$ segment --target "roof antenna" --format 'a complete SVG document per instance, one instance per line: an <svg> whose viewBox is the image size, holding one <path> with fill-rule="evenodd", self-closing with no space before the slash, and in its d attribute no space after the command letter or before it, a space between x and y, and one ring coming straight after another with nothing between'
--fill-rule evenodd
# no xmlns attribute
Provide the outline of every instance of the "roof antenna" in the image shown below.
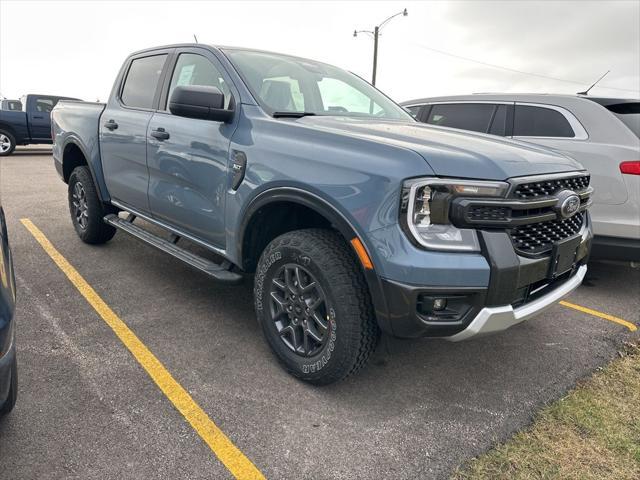
<svg viewBox="0 0 640 480"><path fill-rule="evenodd" d="M609 73L610 73L610 70L608 70L586 90L583 92L578 92L577 95L583 95L587 96L589 91L597 84Z"/></svg>
<svg viewBox="0 0 640 480"><path fill-rule="evenodd" d="M193 34L195 41L195 43L199 43L196 35L194 34Z"/></svg>

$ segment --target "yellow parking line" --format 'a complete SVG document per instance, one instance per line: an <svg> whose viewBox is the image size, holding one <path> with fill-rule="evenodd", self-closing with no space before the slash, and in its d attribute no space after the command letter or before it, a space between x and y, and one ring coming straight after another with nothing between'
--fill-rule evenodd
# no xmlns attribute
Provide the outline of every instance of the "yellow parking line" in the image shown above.
<svg viewBox="0 0 640 480"><path fill-rule="evenodd" d="M224 465L237 479L264 479L263 475L217 426L145 345L111 309L77 271L55 248L42 232L28 219L21 219L22 223L81 294L109 326L175 407L186 419Z"/></svg>
<svg viewBox="0 0 640 480"><path fill-rule="evenodd" d="M564 306L570 308L616 323L624 326L631 331L637 331L637 326L632 323L617 317L604 313L588 308L565 301L560 301L559 303Z"/></svg>

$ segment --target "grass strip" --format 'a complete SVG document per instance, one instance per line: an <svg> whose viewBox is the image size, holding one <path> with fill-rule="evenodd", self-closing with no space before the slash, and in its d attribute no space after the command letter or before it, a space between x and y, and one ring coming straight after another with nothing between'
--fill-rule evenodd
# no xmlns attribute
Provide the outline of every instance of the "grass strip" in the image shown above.
<svg viewBox="0 0 640 480"><path fill-rule="evenodd" d="M456 480L479 479L581 479L598 479L635 480L640 479L640 346L635 343L625 345L620 357L598 371L590 378L581 382L563 398L545 408L537 414L532 425L516 434L507 442L472 460L457 470L452 477Z"/></svg>

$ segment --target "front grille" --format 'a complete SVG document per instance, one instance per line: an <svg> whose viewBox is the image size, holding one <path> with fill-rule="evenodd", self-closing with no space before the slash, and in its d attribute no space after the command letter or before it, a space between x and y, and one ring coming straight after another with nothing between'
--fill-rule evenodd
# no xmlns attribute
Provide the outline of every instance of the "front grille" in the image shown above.
<svg viewBox="0 0 640 480"><path fill-rule="evenodd" d="M561 190L569 189L578 192L585 189L589 186L590 178L589 174L583 176L579 176L557 179L543 180L535 182L525 183L518 185L513 193L513 197L520 199L531 199L540 197L551 196Z"/></svg>
<svg viewBox="0 0 640 480"><path fill-rule="evenodd" d="M519 226L510 231L511 240L516 251L527 254L539 254L547 252L551 250L554 242L560 241L570 237L578 233L582 227L584 219L583 213L578 213L571 218L560 220L555 220Z"/></svg>
<svg viewBox="0 0 640 480"><path fill-rule="evenodd" d="M469 219L477 221L499 221L508 219L511 213L511 208L507 207L484 205L480 205L476 206L472 206L469 210L468 215Z"/></svg>

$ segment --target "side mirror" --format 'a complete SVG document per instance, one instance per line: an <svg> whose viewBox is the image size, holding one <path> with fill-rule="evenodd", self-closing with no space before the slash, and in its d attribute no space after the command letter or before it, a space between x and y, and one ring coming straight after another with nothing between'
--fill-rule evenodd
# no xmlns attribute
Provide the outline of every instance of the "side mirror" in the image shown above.
<svg viewBox="0 0 640 480"><path fill-rule="evenodd" d="M230 122L235 111L224 109L225 100L224 95L217 87L207 86L179 86L174 89L169 102L169 110L172 114L183 117L225 122Z"/></svg>

